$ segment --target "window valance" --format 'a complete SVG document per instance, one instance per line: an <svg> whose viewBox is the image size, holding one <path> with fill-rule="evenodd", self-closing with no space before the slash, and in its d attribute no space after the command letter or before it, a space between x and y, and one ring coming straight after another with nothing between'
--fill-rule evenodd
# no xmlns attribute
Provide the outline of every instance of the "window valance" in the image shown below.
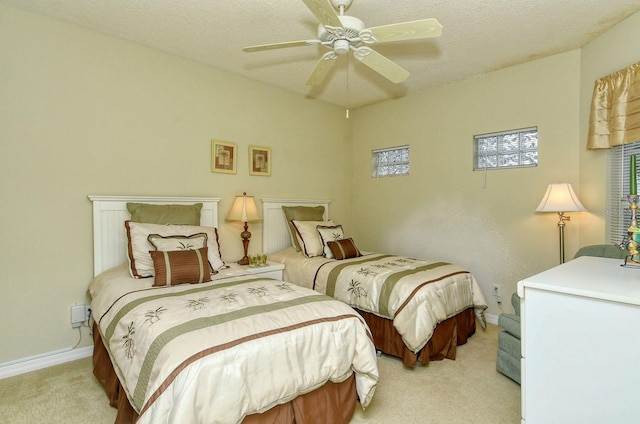
<svg viewBox="0 0 640 424"><path fill-rule="evenodd" d="M596 80L592 99L587 148L592 149L608 148L640 141L640 61L624 69L602 78Z"/></svg>

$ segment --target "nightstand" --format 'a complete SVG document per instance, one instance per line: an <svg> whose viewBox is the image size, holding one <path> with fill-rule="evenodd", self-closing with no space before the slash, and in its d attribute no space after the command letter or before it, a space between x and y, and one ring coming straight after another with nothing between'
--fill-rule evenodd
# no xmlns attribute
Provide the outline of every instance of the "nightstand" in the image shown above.
<svg viewBox="0 0 640 424"><path fill-rule="evenodd" d="M228 264L229 268L222 271L225 276L230 276L253 275L267 278L271 278L279 280L283 280L283 275L285 267L284 264L273 262L267 262L266 266L255 267L251 267L247 265L240 265L236 263Z"/></svg>

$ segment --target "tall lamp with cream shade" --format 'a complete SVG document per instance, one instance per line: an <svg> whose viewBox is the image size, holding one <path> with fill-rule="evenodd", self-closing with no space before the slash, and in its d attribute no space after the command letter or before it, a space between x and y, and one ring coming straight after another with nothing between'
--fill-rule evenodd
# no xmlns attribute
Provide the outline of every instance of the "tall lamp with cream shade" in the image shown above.
<svg viewBox="0 0 640 424"><path fill-rule="evenodd" d="M231 209L226 218L226 221L244 222L244 230L241 234L244 250L244 256L237 263L241 265L249 265L248 248L251 234L248 230L248 222L258 222L262 220L257 207L253 196L247 196L245 191L242 196L236 196Z"/></svg>
<svg viewBox="0 0 640 424"><path fill-rule="evenodd" d="M549 185L545 194L542 200L538 206L535 212L556 212L559 216L558 228L559 228L560 263L565 263L564 246L564 230L565 222L570 220L569 216L563 214L567 212L573 212L586 211L574 191L571 184L567 183L556 183Z"/></svg>

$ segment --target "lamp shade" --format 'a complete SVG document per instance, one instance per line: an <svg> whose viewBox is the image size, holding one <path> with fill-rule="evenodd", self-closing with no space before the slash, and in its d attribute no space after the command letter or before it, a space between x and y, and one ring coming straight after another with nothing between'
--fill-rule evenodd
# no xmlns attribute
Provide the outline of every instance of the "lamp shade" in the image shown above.
<svg viewBox="0 0 640 424"><path fill-rule="evenodd" d="M257 222L262 220L257 207L253 196L248 196L244 192L242 196L236 196L233 205L226 218L226 221Z"/></svg>
<svg viewBox="0 0 640 424"><path fill-rule="evenodd" d="M570 183L557 183L549 185L543 198L536 210L538 212L571 212L584 211L586 210L577 197Z"/></svg>

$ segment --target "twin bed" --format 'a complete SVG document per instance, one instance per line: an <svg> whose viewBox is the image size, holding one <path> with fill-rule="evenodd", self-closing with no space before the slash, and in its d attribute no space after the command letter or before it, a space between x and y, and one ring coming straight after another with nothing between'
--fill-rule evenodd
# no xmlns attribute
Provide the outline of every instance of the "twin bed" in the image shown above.
<svg viewBox="0 0 640 424"><path fill-rule="evenodd" d="M321 223L329 223L329 201L263 199L263 250L271 260L286 264L284 282L240 274L238 265L226 266L221 259L217 232L218 198L183 198L90 196L94 212L94 278L90 285L94 323L94 373L105 389L111 404L118 409L117 423L194 422L246 422L348 423L358 402L365 408L371 400L378 381L376 349L402 359L406 366L447 358L455 359L456 348L475 332L477 316L484 325L483 312L487 305L475 280L467 270L452 264L362 252L357 250L338 260L345 252L340 242L334 259L304 254L311 244L306 234L297 241L303 243L302 254L291 247L294 240L282 208L322 210ZM201 205L198 225L165 227L127 223L131 218L127 203L151 205ZM149 250L172 250L161 246L177 242L181 245L204 242L186 252L151 253L156 276L135 279L134 256L146 253L146 243L137 248L131 246L135 238L146 237L152 245ZM214 268L211 282L207 281L209 273L202 270L204 256ZM190 275L199 264L199 276L180 280L187 267ZM296 222L297 226L315 230L313 221ZM324 231L339 240L337 224Z"/></svg>
<svg viewBox="0 0 640 424"><path fill-rule="evenodd" d="M156 267L152 278L132 278L133 233L131 229L126 236L124 222L129 220L128 203L187 205L202 203L199 226L187 225L160 226L141 224L161 234L149 234L149 240L195 244L194 234L207 234L218 223L217 198L144 198L91 196L94 208L94 277L89 287L94 324L94 374L105 389L111 404L118 409L116 423L202 422L219 423L260 423L291 422L306 423L348 423L358 402L365 408L371 400L378 380L376 352L369 332L361 317L345 304L322 294L284 282L239 274L238 267L227 268L219 263L212 281L195 284L173 284L185 274L182 252L162 252L165 268ZM187 251L189 257L209 257L209 263L217 263L208 254L219 246L215 230L212 237L201 237L207 246ZM133 261L140 272L142 261Z"/></svg>
<svg viewBox="0 0 640 424"><path fill-rule="evenodd" d="M476 317L482 326L486 325L484 314L487 303L473 275L465 269L455 264L398 256L359 252L355 241L354 255L340 260L328 258L317 247L318 240L310 240L312 253L302 246L312 234L305 222L299 222L293 234L286 218L308 217L326 237L348 238L348 232L338 223L329 220L329 201L263 199L264 236L263 250L271 261L285 264L285 280L326 294L351 305L364 317L373 334L376 348L385 353L401 358L405 366L414 367L418 361L426 365L430 360L455 359L457 345L464 344L476 329ZM296 238L301 247L299 252L293 247ZM320 243L327 241L320 237Z"/></svg>

